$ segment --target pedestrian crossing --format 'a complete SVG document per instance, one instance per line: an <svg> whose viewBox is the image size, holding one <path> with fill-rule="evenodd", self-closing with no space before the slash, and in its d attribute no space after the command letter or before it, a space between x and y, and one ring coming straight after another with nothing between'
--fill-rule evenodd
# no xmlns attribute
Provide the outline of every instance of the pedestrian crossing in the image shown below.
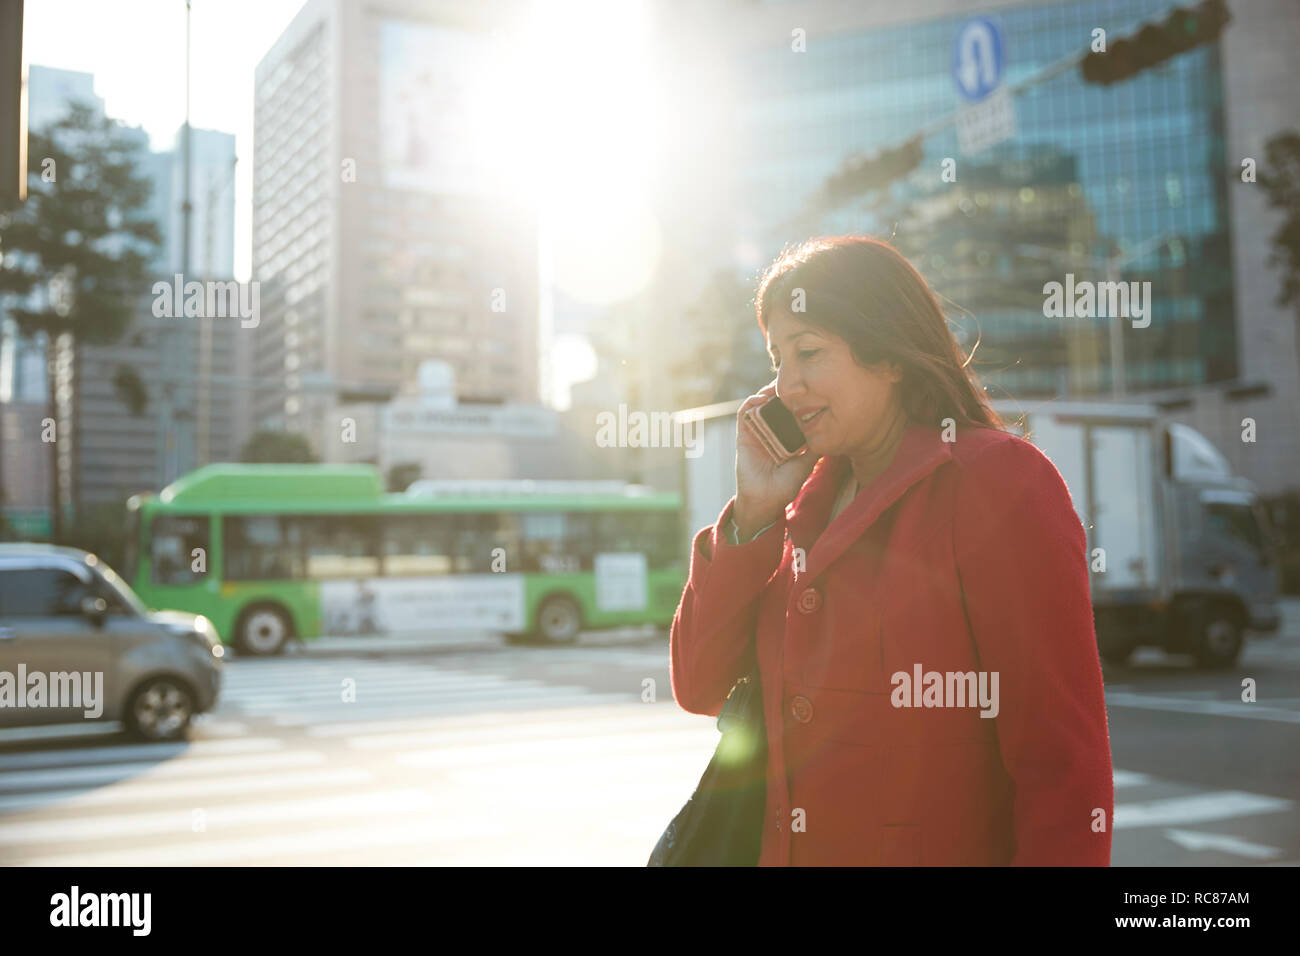
<svg viewBox="0 0 1300 956"><path fill-rule="evenodd" d="M663 658L640 652L623 655L607 688L626 680L625 690L611 691L472 670L473 660L438 657L436 663L353 659L235 661L227 669L221 706L196 724L192 741L158 745L68 740L61 749L0 753L0 865L109 866L280 865L641 865L665 826L692 791L718 740L713 719L681 712L665 687L654 704L641 699L641 677L662 674ZM1114 864L1146 863L1153 848L1199 864L1257 865L1283 862L1296 853L1270 845L1278 815L1295 814L1294 801L1237 789L1196 786L1119 768L1115 771ZM608 650L597 660L574 654L573 664L606 664Z"/></svg>
<svg viewBox="0 0 1300 956"><path fill-rule="evenodd" d="M383 720L354 719L308 727L301 735L201 739L187 745L83 747L54 751L0 754L0 864L74 866L536 864L641 865L665 824L689 795L718 738L712 719L685 714L670 702L646 704L623 702L489 714L420 716ZM1160 840L1168 832L1182 842L1233 838L1176 828L1213 828L1236 821L1296 812L1292 800L1234 790L1207 790L1132 771L1116 770L1115 862L1120 865L1129 840ZM1244 856L1227 863L1275 862L1282 851L1239 840Z"/></svg>
<svg viewBox="0 0 1300 956"><path fill-rule="evenodd" d="M214 714L215 721L265 718L280 726L310 726L343 720L442 715L589 704L620 703L639 700L641 684L629 681L627 691L600 693L578 683L554 683L537 679L478 672L440 660L438 664L403 663L357 658L350 659L237 661L230 664L219 704Z"/></svg>
<svg viewBox="0 0 1300 956"><path fill-rule="evenodd" d="M152 759L133 746L0 754L0 865L136 866L338 864L344 859L389 866L416 858L424 862L517 863L524 858L553 863L641 864L667 822L689 795L718 739L712 719L685 714L671 702L648 704L620 702L490 714L422 716L390 721L354 720L318 725L295 737L199 740L184 750L167 744Z"/></svg>

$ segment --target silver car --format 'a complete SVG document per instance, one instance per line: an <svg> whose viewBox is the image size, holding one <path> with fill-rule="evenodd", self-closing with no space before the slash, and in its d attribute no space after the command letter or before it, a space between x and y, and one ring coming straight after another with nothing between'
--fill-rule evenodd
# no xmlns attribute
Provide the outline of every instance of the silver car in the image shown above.
<svg viewBox="0 0 1300 956"><path fill-rule="evenodd" d="M133 735L149 740L172 740L184 735L194 714L212 709L219 694L224 650L211 623L203 616L177 612L150 612L122 579L95 555L74 549L38 544L0 544L0 726L60 723L89 720L122 721Z"/></svg>

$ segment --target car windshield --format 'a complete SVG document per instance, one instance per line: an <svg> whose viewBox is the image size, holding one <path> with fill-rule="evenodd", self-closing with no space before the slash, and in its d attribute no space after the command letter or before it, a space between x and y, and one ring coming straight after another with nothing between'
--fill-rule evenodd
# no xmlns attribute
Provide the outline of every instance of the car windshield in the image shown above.
<svg viewBox="0 0 1300 956"><path fill-rule="evenodd" d="M147 608L124 580L105 564L100 562L89 567L97 575L109 591L118 596L125 606L141 616L147 614Z"/></svg>

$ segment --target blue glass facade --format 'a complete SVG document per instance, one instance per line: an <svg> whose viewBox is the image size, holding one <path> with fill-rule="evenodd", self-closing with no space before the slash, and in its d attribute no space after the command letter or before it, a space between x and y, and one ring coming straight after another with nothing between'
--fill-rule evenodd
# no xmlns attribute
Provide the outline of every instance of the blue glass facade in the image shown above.
<svg viewBox="0 0 1300 956"><path fill-rule="evenodd" d="M797 232L780 230L846 159L896 145L921 127L954 111L962 102L950 72L958 28L976 14L999 25L1007 58L1002 85L1014 84L1060 58L1088 49L1094 28L1103 28L1112 40L1168 13L1169 0L1035 3L896 26L809 36L807 53L791 52L788 43L742 56L740 122L751 162L742 175L746 211L740 230L758 240L767 255L809 234L858 232L888 236L897 222L897 242L941 293L974 317L954 315L954 328L968 345L981 335L976 365L991 392L1016 396L1109 394L1111 386L1108 320L1044 317L1044 282L1078 279L1151 282L1151 323L1143 329L1122 322L1125 382L1129 392L1222 380L1237 375L1226 187L1238 161L1225 156L1218 47L1204 46L1111 87L1086 85L1074 69L1016 95L1017 136L974 156L963 156L952 126L927 138L921 168L883 194L863 196ZM941 181L942 160L956 159L956 182Z"/></svg>

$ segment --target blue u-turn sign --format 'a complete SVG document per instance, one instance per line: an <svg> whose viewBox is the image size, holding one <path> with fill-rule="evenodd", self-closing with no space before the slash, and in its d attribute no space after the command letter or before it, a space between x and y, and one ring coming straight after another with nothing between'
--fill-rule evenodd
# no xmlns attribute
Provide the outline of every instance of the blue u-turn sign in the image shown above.
<svg viewBox="0 0 1300 956"><path fill-rule="evenodd" d="M953 48L952 61L952 73L955 83L963 97L969 101L978 101L989 95L998 85L1001 79L1004 63L1004 49L1001 31L992 20L981 17L972 19L963 24L957 35Z"/></svg>

